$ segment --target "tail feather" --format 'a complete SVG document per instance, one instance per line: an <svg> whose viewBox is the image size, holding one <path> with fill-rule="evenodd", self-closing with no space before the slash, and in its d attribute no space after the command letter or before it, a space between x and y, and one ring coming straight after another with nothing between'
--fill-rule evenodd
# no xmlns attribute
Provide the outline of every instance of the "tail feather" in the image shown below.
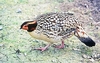
<svg viewBox="0 0 100 63"><path fill-rule="evenodd" d="M78 39L86 45L90 47L95 46L95 42L89 37L78 37Z"/></svg>
<svg viewBox="0 0 100 63"><path fill-rule="evenodd" d="M89 37L83 29L79 28L77 29L76 29L75 33L74 33L77 38L86 45L90 47L95 46L95 42Z"/></svg>

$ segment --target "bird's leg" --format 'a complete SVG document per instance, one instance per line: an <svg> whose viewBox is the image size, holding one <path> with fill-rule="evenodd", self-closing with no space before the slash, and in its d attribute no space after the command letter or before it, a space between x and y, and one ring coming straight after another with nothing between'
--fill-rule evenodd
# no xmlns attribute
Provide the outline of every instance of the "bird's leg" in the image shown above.
<svg viewBox="0 0 100 63"><path fill-rule="evenodd" d="M35 48L35 50L39 50L43 52L44 51L51 45L49 44L44 47L39 48Z"/></svg>
<svg viewBox="0 0 100 63"><path fill-rule="evenodd" d="M57 46L54 47L60 49L64 48L64 42L63 39L61 45Z"/></svg>

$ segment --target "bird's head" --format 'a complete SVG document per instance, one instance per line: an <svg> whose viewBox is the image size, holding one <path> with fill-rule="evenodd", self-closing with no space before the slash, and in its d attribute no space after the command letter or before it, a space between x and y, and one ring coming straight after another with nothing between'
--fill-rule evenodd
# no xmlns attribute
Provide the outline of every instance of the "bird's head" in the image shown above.
<svg viewBox="0 0 100 63"><path fill-rule="evenodd" d="M20 29L27 30L29 32L31 32L35 30L37 25L37 21L27 21L25 22L21 25Z"/></svg>

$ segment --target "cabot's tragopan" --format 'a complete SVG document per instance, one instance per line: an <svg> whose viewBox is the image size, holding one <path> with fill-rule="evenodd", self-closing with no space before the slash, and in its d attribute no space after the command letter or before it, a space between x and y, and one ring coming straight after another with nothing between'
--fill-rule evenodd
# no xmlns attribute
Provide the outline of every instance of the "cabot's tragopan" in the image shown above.
<svg viewBox="0 0 100 63"><path fill-rule="evenodd" d="M40 48L37 48L37 50L39 50L43 51L47 49L50 45L51 44L53 43L62 42L61 45L57 46L54 47L59 48L64 48L64 39L66 39L73 35L75 35L79 40L85 44L85 45L90 47L95 46L95 42L87 35L82 26L82 23L80 21L75 18L74 14L70 13L45 13L47 14L43 14L39 16L32 21L28 21L24 22L21 26L21 29L26 30L27 30L32 37L40 40L44 40L44 41L48 42L48 45L44 47Z"/></svg>

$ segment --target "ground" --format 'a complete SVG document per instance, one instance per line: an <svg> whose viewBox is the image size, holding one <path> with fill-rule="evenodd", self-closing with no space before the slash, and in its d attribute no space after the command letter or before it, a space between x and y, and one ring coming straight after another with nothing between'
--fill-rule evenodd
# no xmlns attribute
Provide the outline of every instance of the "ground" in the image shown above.
<svg viewBox="0 0 100 63"><path fill-rule="evenodd" d="M95 6L91 4L94 4L90 2L93 0L83 0L85 1L77 0L4 0L0 0L0 63L74 63L100 63L100 31L99 33L100 29L99 27L100 25L98 24L99 22L100 24L98 15L100 12L96 10L98 13L96 14L92 12L94 12L93 9L95 10ZM88 35L96 42L96 46L92 47L88 47L86 46L82 43L74 36L70 38L65 40L65 48L63 49L57 49L53 47L54 44L49 47L48 50L47 50L43 52L35 50L33 49L35 48L42 47L40 46L45 46L46 42L32 38L27 32L20 29L20 25L25 21L29 20L33 20L36 17L41 14L48 13L50 12L70 12L75 14L78 19L84 23L84 27Z"/></svg>

